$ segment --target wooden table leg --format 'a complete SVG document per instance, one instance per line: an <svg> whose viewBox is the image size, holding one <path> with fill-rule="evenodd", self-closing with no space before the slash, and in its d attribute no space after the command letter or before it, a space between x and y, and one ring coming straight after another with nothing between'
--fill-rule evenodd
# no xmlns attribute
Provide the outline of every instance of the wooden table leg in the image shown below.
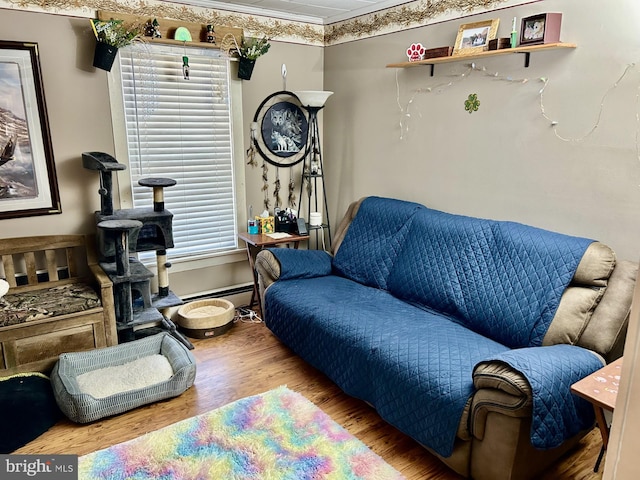
<svg viewBox="0 0 640 480"><path fill-rule="evenodd" d="M598 472L599 468L605 452L608 446L609 436L609 428L604 415L604 411L601 407L594 405L595 416L602 438L603 444L598 457L596 463L594 467L594 472Z"/></svg>
<svg viewBox="0 0 640 480"><path fill-rule="evenodd" d="M250 309L256 301L261 306L260 298L259 293L258 280L257 273L255 267L255 256L262 249L258 247L254 247L248 243L246 245L247 249L247 253L250 267L252 272L253 280L253 288L249 306Z"/></svg>

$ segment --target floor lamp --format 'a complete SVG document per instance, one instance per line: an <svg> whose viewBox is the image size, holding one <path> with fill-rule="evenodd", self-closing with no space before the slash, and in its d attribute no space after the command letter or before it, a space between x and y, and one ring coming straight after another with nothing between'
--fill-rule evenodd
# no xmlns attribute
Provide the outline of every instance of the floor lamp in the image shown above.
<svg viewBox="0 0 640 480"><path fill-rule="evenodd" d="M327 232L329 242L331 246L331 235L323 168L320 137L317 116L318 111L324 107L327 100L334 92L328 91L296 91L295 93L304 109L309 112L309 121L307 145L307 152L303 162L302 179L300 189L300 204L298 210L298 217L300 217L300 211L302 200L302 194L305 179L309 182L308 197L307 221L309 222L309 230L315 229L317 242L317 229L322 230L322 237L324 246L324 228ZM317 183L319 178L322 184L322 195L324 206L324 212L318 211L318 196ZM312 217L311 204L312 189L314 193L314 214ZM318 213L324 216L324 223L321 215L318 219Z"/></svg>

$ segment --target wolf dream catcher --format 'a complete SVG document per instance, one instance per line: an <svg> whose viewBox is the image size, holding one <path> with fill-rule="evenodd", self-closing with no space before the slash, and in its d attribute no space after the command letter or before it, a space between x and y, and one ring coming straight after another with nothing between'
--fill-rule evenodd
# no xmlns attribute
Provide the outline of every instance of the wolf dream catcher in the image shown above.
<svg viewBox="0 0 640 480"><path fill-rule="evenodd" d="M269 193L268 168L268 163L277 167L273 193L275 200L275 206L281 207L279 168L292 167L303 161L309 150L308 141L309 125L307 113L301 106L299 99L294 93L283 90L270 95L261 103L256 112L251 127L251 145L247 151L248 165L258 166L256 154L260 155L263 159L262 167L263 189L265 196L264 205L265 209L269 209L271 205ZM294 194L295 183L290 171L288 205L292 208L296 208L296 198Z"/></svg>

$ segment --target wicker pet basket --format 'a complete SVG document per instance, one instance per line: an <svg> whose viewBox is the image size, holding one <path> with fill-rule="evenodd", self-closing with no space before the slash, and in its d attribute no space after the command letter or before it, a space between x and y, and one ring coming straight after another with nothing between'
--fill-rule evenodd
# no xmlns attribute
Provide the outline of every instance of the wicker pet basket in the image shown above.
<svg viewBox="0 0 640 480"><path fill-rule="evenodd" d="M233 320L235 316L235 306L230 302L223 299L206 299L192 302L182 306L178 311L177 316L177 322L181 330L188 336L194 338L207 338L225 334L233 325Z"/></svg>

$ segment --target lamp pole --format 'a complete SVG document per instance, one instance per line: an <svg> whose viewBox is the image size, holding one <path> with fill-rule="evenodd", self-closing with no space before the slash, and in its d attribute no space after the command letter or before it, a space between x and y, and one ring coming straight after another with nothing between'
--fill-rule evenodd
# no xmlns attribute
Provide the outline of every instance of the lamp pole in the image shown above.
<svg viewBox="0 0 640 480"><path fill-rule="evenodd" d="M325 183L318 119L318 113L325 105L326 100L334 92L316 91L304 91L302 92L295 92L299 99L303 108L308 111L309 115L308 137L307 141L308 149L303 161L302 178L300 189L300 204L298 208L298 218L302 207L302 196L305 180L309 182L307 192L307 215L306 220L309 224L309 231L316 230L316 245L318 237L318 230L322 231L324 245L325 228L330 247L332 240ZM312 192L314 196L313 205L314 211L323 214L321 225L311 224ZM322 190L323 212L319 212L318 187L318 179L320 179Z"/></svg>

